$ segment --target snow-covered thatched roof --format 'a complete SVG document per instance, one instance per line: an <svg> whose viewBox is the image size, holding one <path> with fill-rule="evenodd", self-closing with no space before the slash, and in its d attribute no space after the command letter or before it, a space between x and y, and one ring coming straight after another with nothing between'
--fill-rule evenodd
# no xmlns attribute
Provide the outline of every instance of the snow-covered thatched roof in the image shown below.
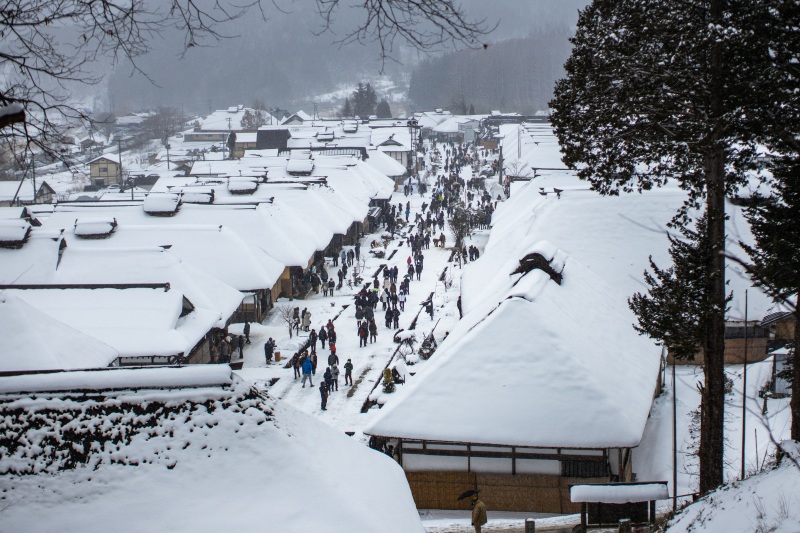
<svg viewBox="0 0 800 533"><path fill-rule="evenodd" d="M225 365L176 368L124 369L46 376L51 393L35 395L14 393L30 388L18 378L0 378L0 420L12 445L0 449L0 504L3 510L3 528L12 531L58 531L107 532L111 523L115 532L168 531L179 533L272 530L291 533L318 531L341 533L353 531L399 533L424 531L401 468L394 461L320 422L243 384Z"/></svg>
<svg viewBox="0 0 800 533"><path fill-rule="evenodd" d="M594 273L553 246L530 238L518 242L513 253L485 254L480 260L492 273L484 293L435 354L428 368L378 415L377 419L364 431L368 434L426 440L540 447L600 448L637 446L642 436L657 382L661 350L630 327L631 315L623 298Z"/></svg>
<svg viewBox="0 0 800 533"><path fill-rule="evenodd" d="M97 339L75 329L26 303L20 299L5 292L0 295L0 372L7 372L101 368L110 365L119 355L118 351Z"/></svg>

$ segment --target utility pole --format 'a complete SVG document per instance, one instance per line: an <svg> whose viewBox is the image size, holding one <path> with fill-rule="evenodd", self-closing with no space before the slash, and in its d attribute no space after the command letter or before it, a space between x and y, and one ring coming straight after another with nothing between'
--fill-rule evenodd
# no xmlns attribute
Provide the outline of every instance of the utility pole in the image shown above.
<svg viewBox="0 0 800 533"><path fill-rule="evenodd" d="M119 137L118 140L119 164L119 171L118 182L121 188L124 186L123 176L122 157L121 140Z"/></svg>
<svg viewBox="0 0 800 533"><path fill-rule="evenodd" d="M33 196L33 203L36 204L37 202L36 175L35 177L35 162L34 155L35 154L31 153L31 170L32 174Z"/></svg>
<svg viewBox="0 0 800 533"><path fill-rule="evenodd" d="M746 475L746 456L745 452L746 444L745 434L746 424L746 410L747 388L747 375L748 353L748 291L746 288L745 293L744 344L743 382L742 403L742 432L741 455L741 474L740 479L744 479Z"/></svg>
<svg viewBox="0 0 800 533"><path fill-rule="evenodd" d="M672 372L673 396L672 406L673 408L673 418L672 422L673 438L673 510L674 514L677 510L677 439L677 393L676 370L676 359L673 357Z"/></svg>

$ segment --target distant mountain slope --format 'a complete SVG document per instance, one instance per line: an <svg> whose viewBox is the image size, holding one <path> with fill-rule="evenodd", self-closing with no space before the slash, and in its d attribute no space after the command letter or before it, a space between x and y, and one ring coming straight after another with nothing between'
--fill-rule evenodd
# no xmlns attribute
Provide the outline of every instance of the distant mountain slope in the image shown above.
<svg viewBox="0 0 800 533"><path fill-rule="evenodd" d="M530 113L547 108L555 81L563 75L563 65L569 55L571 30L565 27L533 36L500 42L481 50L465 50L424 61L413 70L409 91L409 97L418 109L446 108L459 113L454 107L463 100L467 107L473 104L477 113L498 109Z"/></svg>

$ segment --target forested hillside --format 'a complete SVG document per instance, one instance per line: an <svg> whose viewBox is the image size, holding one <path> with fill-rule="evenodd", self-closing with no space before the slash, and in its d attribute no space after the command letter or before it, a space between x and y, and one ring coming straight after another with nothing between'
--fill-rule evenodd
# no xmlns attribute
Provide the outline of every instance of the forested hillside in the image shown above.
<svg viewBox="0 0 800 533"><path fill-rule="evenodd" d="M566 27L547 31L533 36L501 42L480 50L466 50L427 60L418 65L413 71L410 83L409 98L418 109L445 108L457 113L466 111L472 105L477 113L486 112L493 109L514 110L523 113L533 113L547 108L555 81L563 75L563 65L569 54L571 29Z"/></svg>

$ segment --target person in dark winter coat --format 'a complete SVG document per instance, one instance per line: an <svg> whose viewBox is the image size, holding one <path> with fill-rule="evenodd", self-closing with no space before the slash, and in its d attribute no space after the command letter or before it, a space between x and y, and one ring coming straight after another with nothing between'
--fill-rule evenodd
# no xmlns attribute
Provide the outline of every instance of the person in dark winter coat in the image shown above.
<svg viewBox="0 0 800 533"><path fill-rule="evenodd" d="M332 352L328 357L328 365L334 365L339 363L339 359L336 353Z"/></svg>
<svg viewBox="0 0 800 533"><path fill-rule="evenodd" d="M324 381L327 386L329 391L333 391L332 386L333 379L332 372L330 367L326 367L326 369L323 375L323 377Z"/></svg>
<svg viewBox="0 0 800 533"><path fill-rule="evenodd" d="M393 326L394 330L399 328L399 324L400 312L398 309L394 309L393 312Z"/></svg>
<svg viewBox="0 0 800 533"><path fill-rule="evenodd" d="M315 329L313 328L312 328L309 334L309 346L312 353L316 353L316 343L318 336Z"/></svg>
<svg viewBox="0 0 800 533"><path fill-rule="evenodd" d="M308 356L302 364L302 388L304 388L307 379L313 388L312 371L312 361Z"/></svg>
<svg viewBox="0 0 800 533"><path fill-rule="evenodd" d="M353 386L352 375L353 365L351 361L351 359L348 359L344 366L345 372L345 385L349 384L349 385Z"/></svg>
<svg viewBox="0 0 800 533"><path fill-rule="evenodd" d="M294 371L294 378L296 379L300 377L301 373L301 369L302 363L301 363L299 354L295 353L291 360L291 365Z"/></svg>
<svg viewBox="0 0 800 533"><path fill-rule="evenodd" d="M328 286L328 290L330 297L334 296L334 290L336 285L335 281L331 278L327 281Z"/></svg>
<svg viewBox="0 0 800 533"><path fill-rule="evenodd" d="M318 362L318 358L316 353L312 353L310 357L312 364L312 374L316 376L316 370Z"/></svg>
<svg viewBox="0 0 800 533"><path fill-rule="evenodd" d="M394 311L391 307L386 311L385 316L385 324L386 328L391 328L391 323L393 319Z"/></svg>
<svg viewBox="0 0 800 533"><path fill-rule="evenodd" d="M321 410L327 410L326 408L329 390L327 385L325 381L322 381L319 386L319 389L321 397Z"/></svg>
<svg viewBox="0 0 800 533"><path fill-rule="evenodd" d="M319 328L318 338L320 341L322 350L323 349L325 349L325 345L326 341L328 338L328 334L326 329L324 326Z"/></svg>
<svg viewBox="0 0 800 533"><path fill-rule="evenodd" d="M266 363L268 366L271 362L275 345L273 340L271 337L264 343L264 348Z"/></svg>
<svg viewBox="0 0 800 533"><path fill-rule="evenodd" d="M249 321L246 321L243 329L243 333L245 337L245 340L246 344L251 344L250 337L249 339L251 328Z"/></svg>
<svg viewBox="0 0 800 533"><path fill-rule="evenodd" d="M239 354L239 358L243 360L243 348L245 344L245 339L244 335L240 335L237 339L237 343Z"/></svg>
<svg viewBox="0 0 800 533"><path fill-rule="evenodd" d="M369 339L370 343L372 343L376 342L377 338L377 327L376 323L374 319L370 319L368 328L369 332Z"/></svg>

